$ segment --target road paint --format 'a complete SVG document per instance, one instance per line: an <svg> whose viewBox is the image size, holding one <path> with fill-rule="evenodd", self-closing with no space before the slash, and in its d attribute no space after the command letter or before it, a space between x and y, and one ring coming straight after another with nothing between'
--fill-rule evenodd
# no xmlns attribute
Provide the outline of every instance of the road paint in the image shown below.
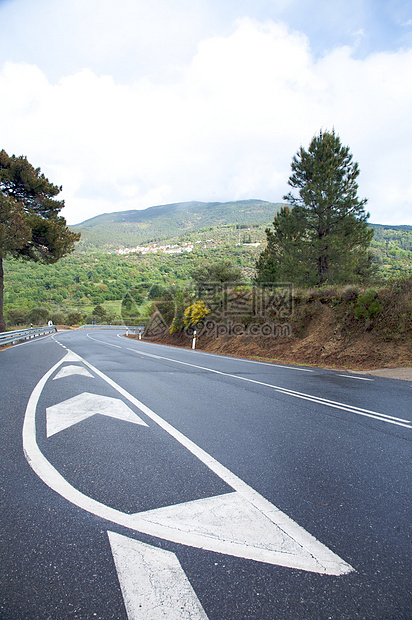
<svg viewBox="0 0 412 620"><path fill-rule="evenodd" d="M299 372L304 372L311 373L315 372L311 369L294 366L290 366L277 363L273 362L268 362L250 359L235 357L227 355L220 354L210 353L203 351L196 350L196 354L200 356L206 356L213 357L219 359L232 359L237 362L242 362L254 364L264 365L268 366L272 368L280 368L284 369L295 370ZM98 342L112 346L111 344L104 341L99 340ZM118 338L124 338L124 335L116 334ZM138 350L130 348L129 350L136 352Z"/></svg>
<svg viewBox="0 0 412 620"><path fill-rule="evenodd" d="M73 375L81 375L89 377L94 378L92 374L88 370L81 366L75 365L69 365L62 368L59 372L53 379L54 380L66 377Z"/></svg>
<svg viewBox="0 0 412 620"><path fill-rule="evenodd" d="M100 343L104 342L98 339L91 336L87 332L86 337L93 341ZM109 346L116 347L114 348L119 348L121 349L122 347L118 345L110 343L105 343L107 342L103 343L106 344Z"/></svg>
<svg viewBox="0 0 412 620"><path fill-rule="evenodd" d="M207 616L197 596L185 574L176 555L172 552L154 547L108 530L108 535L127 613L129 620L207 620Z"/></svg>
<svg viewBox="0 0 412 620"><path fill-rule="evenodd" d="M365 381L374 381L374 379L363 377L356 376L352 375L343 374L339 374L337 375L341 377L355 379Z"/></svg>
<svg viewBox="0 0 412 620"><path fill-rule="evenodd" d="M410 429L412 429L412 422L406 419L400 418L350 405L299 392L279 386L234 374L224 372L187 362L152 354L136 349L128 348L128 350L140 355L191 367L216 374L259 385L273 389L280 393L306 400L319 404L353 413L362 416L373 418L383 422L393 424Z"/></svg>
<svg viewBox="0 0 412 620"><path fill-rule="evenodd" d="M51 488L77 506L105 519L139 532L181 544L253 560L325 574L342 575L350 572L354 569L334 553L210 455L99 370L85 360L81 360L94 374L99 376L133 405L172 436L240 495L249 513L259 511L266 524L272 523L272 532L277 531L277 541L284 541L278 545L274 542L270 549L264 544L244 544L243 533L233 535L233 529L229 539L222 539L210 530L210 526L202 518L196 527L180 527L179 520L166 515L167 525L164 518L159 519L159 510L132 514L127 514L103 504L85 495L68 483L46 458L39 448L36 439L36 409L39 398L48 379L66 359L65 356L41 378L30 396L26 411L23 427L23 447L27 461L39 477ZM239 508L239 496L219 499L221 507L224 501L232 501L232 510L225 514L224 520L236 518L233 508L233 500ZM289 537L300 550L296 554L285 552L285 541ZM181 521L188 521L183 509Z"/></svg>
<svg viewBox="0 0 412 620"><path fill-rule="evenodd" d="M166 528L171 532L175 531L184 532L191 537L192 543L199 536L199 546L201 546L200 536L215 539L221 553L248 557L249 549L254 549L256 555L259 549L262 562L266 556L269 562L304 570L310 565L316 566L313 555L319 552L316 545L309 551L283 530L269 517L255 507L239 491L165 507L136 514L141 519ZM328 562L324 556L323 562Z"/></svg>
<svg viewBox="0 0 412 620"><path fill-rule="evenodd" d="M136 414L120 399L85 392L74 397L62 402L56 404L46 409L47 431L47 437L51 437L57 433L70 427L88 418L98 414L140 425L147 426L147 424Z"/></svg>
<svg viewBox="0 0 412 620"><path fill-rule="evenodd" d="M82 358L72 351L70 350L66 347L56 340L54 336L51 336L53 340L67 351L65 358L60 363L63 361L68 362L76 362L80 363L82 362Z"/></svg>
<svg viewBox="0 0 412 620"><path fill-rule="evenodd" d="M297 366L290 366L282 364L275 362L268 362L257 360L252 359L248 359L219 354L206 353L205 351L201 351L197 350L197 354L204 356L208 356L217 358L221 357L232 359L237 362L241 362L268 366L272 368L276 368L291 370L300 372L313 373L314 370Z"/></svg>

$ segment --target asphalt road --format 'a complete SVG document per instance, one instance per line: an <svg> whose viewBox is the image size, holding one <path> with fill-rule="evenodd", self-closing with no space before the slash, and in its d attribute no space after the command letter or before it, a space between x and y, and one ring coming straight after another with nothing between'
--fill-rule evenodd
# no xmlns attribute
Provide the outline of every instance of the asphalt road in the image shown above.
<svg viewBox="0 0 412 620"><path fill-rule="evenodd" d="M211 620L252 619L384 619L399 620L412 618L411 471L412 382L356 374L268 364L186 350L129 339L110 331L71 331L0 351L1 422L1 567L0 619L5 620L45 619L204 618Z"/></svg>

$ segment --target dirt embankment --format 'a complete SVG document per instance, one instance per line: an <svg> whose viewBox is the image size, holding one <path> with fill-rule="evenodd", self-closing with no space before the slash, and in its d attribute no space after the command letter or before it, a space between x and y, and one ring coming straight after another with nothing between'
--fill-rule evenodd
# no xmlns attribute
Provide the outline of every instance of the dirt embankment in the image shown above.
<svg viewBox="0 0 412 620"><path fill-rule="evenodd" d="M294 311L288 322L281 323L276 335L223 335L218 338L216 333L199 333L196 342L197 349L228 355L266 360L289 364L309 365L365 371L391 376L412 380L412 292L411 281L401 288L381 290L377 293L360 295L349 289L338 293L332 290L313 293L296 299ZM191 340L187 335L181 333L162 337L158 342L178 346L191 347ZM390 372L394 368L400 369L395 373Z"/></svg>
<svg viewBox="0 0 412 620"><path fill-rule="evenodd" d="M309 326L307 335L298 338L293 332L290 336L223 336L219 337L199 335L196 341L196 349L239 357L260 358L283 363L366 370L385 368L410 366L412 372L412 343L403 341L399 342L377 339L376 334L369 332L350 334L344 333L334 320L333 311L324 307L315 321ZM180 334L164 336L155 340L160 343L190 348L192 340L187 336Z"/></svg>

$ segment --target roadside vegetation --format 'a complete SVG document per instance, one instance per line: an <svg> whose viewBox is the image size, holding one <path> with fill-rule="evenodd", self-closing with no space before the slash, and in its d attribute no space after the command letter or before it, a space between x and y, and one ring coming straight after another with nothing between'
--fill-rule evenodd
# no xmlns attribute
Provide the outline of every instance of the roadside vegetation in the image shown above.
<svg viewBox="0 0 412 620"><path fill-rule="evenodd" d="M8 259L4 261L5 284L4 297L4 310L8 329L41 323L46 315L57 324L77 325L93 315L93 310L98 305L104 308L107 315L104 320L114 323L122 319L122 300L130 289L144 283L150 288L156 284L185 289L193 285L192 271L204 268L205 264L215 263L227 259L240 269L243 283L250 285L253 281L256 261L265 243L264 226L242 229L240 246L238 231L234 226L228 236L228 227L215 228L216 248L195 248L193 252L175 255L155 254L129 254L124 256L99 252L88 253L76 251L53 265L47 265ZM370 283L371 288L383 288L389 284L412 276L412 227L376 226L371 248L376 272ZM197 232L195 238L189 240L195 242L202 236L206 241L210 236L210 230ZM256 246L242 241L250 235L255 244L260 240L261 246ZM316 290L312 286L306 290Z"/></svg>
<svg viewBox="0 0 412 620"><path fill-rule="evenodd" d="M289 184L292 189L282 204L251 200L235 203L185 203L149 209L144 212L111 214L91 219L81 229L84 237L71 254L77 235L68 231L62 218L57 218L68 241L61 251L43 257L34 253L30 261L14 259L20 255L25 258L28 231L25 226L14 250L3 252L4 280L4 313L8 329L44 324L51 319L55 325L105 324L152 325L154 334L162 332L162 337L185 343L191 330L222 321L219 313L229 300L236 304L237 335L243 336L226 342L227 351L246 346L250 355L254 347L262 355L268 348L284 356L291 354L291 344L309 347L305 353L296 353L296 361L319 360L319 356L338 353L341 347L373 337L376 343L410 347L412 331L412 227L367 224L366 200L357 198L358 166L333 130L314 137L307 151L302 146L293 159ZM256 288L271 286L277 282L289 283L289 289L280 288L274 295L281 304L288 298L288 311L270 305L256 317ZM275 335L288 335L288 350L281 352L282 345L258 330L269 322L279 326ZM11 160L4 155L3 170L3 198L8 164L30 167L35 179L41 172L33 170L25 159ZM223 326L218 338L211 339L203 332L199 346L220 347L225 339ZM15 202L3 199L4 214L14 215ZM50 201L52 210L48 216L52 222L63 204ZM246 336L251 325L259 336L248 342ZM273 208L271 226L264 222L269 208ZM407 348L402 363L412 363ZM34 192L33 198L41 211L41 203ZM53 194L61 189L50 185Z"/></svg>
<svg viewBox="0 0 412 620"><path fill-rule="evenodd" d="M7 330L3 312L4 276L3 261L8 257L18 258L24 261L31 261L51 265L73 251L75 244L80 238L80 234L69 230L63 217L58 215L64 206L64 201L56 199L62 188L53 184L41 173L40 168L35 169L24 156L9 156L3 149L0 153L0 332Z"/></svg>

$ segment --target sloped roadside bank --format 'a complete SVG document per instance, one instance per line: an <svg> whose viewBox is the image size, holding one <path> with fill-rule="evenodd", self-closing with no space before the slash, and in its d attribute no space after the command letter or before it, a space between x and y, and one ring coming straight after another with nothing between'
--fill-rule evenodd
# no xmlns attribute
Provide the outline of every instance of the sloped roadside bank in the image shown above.
<svg viewBox="0 0 412 620"><path fill-rule="evenodd" d="M354 286L339 288L329 287L295 292L293 313L288 322L290 335L274 335L266 337L259 335L221 336L199 333L195 348L216 353L290 364L309 365L365 371L374 371L385 368L387 377L390 368L406 368L404 375L410 368L412 376L412 277L379 289L360 289ZM166 334L150 341L190 348L192 339L182 332L175 334ZM279 322L272 316L274 323ZM289 330L277 330L284 333Z"/></svg>
<svg viewBox="0 0 412 620"><path fill-rule="evenodd" d="M319 330L317 334L300 340L292 336L269 340L256 337L248 337L236 336L205 340L200 337L196 342L196 349L213 353L285 364L316 366L337 369L344 369L394 378L401 378L412 381L412 347L406 343L398 344L385 342L379 343L373 335L369 334L364 338L357 338L352 342L344 341L333 335L330 339L325 338L326 334ZM161 338L151 338L147 341L168 345L187 348L191 348L191 341L187 336L177 335L169 335Z"/></svg>

